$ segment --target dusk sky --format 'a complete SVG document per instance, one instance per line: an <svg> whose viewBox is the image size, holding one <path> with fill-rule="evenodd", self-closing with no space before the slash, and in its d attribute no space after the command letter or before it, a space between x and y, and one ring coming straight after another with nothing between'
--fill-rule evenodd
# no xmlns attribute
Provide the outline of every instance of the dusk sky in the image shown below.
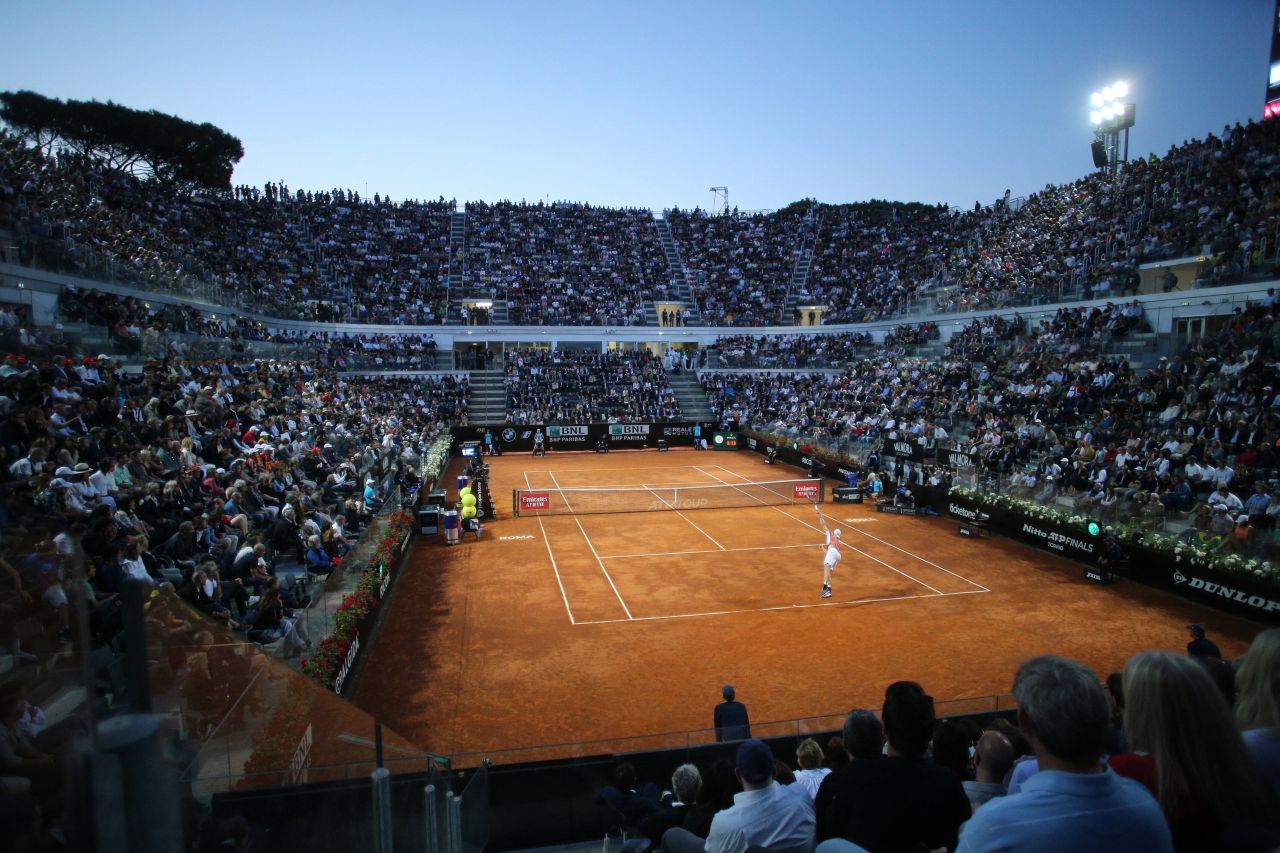
<svg viewBox="0 0 1280 853"><path fill-rule="evenodd" d="M293 189L348 188L400 198L575 200L614 206L709 206L711 185L729 187L730 203L744 209L775 208L807 196L834 203L878 198L968 205L1080 177L1091 169L1088 96L1116 78L1130 82L1137 118L1130 151L1136 157L1262 114L1273 0L1167 0L1094 2L894 0L890 2L402 2L80 2L8 0L0 89L30 89L52 97L108 100L216 124L241 139L246 151L233 182L255 184L282 179Z"/></svg>

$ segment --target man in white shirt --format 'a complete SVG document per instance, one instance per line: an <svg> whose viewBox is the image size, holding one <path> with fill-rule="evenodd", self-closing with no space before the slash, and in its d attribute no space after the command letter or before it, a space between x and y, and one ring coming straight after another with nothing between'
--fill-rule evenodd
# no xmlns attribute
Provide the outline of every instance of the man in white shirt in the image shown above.
<svg viewBox="0 0 1280 853"><path fill-rule="evenodd" d="M752 846L780 849L811 849L815 839L815 815L813 801L801 785L782 786L774 780L774 757L768 745L756 738L744 742L737 751L736 774L744 790L734 796L734 805L715 814L706 842L681 828L669 830L663 837L663 849L671 853L741 853Z"/></svg>

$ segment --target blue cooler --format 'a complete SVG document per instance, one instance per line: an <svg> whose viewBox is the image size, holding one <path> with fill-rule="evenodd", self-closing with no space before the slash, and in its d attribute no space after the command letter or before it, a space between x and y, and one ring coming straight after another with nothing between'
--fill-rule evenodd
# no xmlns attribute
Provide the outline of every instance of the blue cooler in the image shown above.
<svg viewBox="0 0 1280 853"><path fill-rule="evenodd" d="M447 510L443 516L445 537L446 545L454 545L459 544L460 540L461 526L461 519L457 510Z"/></svg>
<svg viewBox="0 0 1280 853"><path fill-rule="evenodd" d="M457 488L459 492L468 486L470 481L469 475L464 473L458 475L457 484Z"/></svg>

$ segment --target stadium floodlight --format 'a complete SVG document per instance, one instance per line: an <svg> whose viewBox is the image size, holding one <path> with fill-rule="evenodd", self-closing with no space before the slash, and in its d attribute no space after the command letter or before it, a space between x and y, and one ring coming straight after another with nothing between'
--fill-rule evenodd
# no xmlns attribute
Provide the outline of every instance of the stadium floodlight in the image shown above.
<svg viewBox="0 0 1280 853"><path fill-rule="evenodd" d="M1094 157L1095 165L1113 172L1117 170L1120 162L1127 161L1128 137L1130 128L1134 125L1135 105L1125 102L1132 88L1125 80L1114 82L1091 94L1090 99L1091 109L1089 113L1090 121L1095 127ZM1123 132L1123 155L1121 138Z"/></svg>

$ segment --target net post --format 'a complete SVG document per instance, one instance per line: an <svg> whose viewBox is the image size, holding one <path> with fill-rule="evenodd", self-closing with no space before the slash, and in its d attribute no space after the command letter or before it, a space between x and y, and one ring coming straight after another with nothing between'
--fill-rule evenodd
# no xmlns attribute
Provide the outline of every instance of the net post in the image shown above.
<svg viewBox="0 0 1280 853"><path fill-rule="evenodd" d="M513 505L512 507L513 517L519 517L519 489L512 488L512 495Z"/></svg>
<svg viewBox="0 0 1280 853"><path fill-rule="evenodd" d="M825 503L826 491L825 479L819 479L819 489L816 503L819 504Z"/></svg>

